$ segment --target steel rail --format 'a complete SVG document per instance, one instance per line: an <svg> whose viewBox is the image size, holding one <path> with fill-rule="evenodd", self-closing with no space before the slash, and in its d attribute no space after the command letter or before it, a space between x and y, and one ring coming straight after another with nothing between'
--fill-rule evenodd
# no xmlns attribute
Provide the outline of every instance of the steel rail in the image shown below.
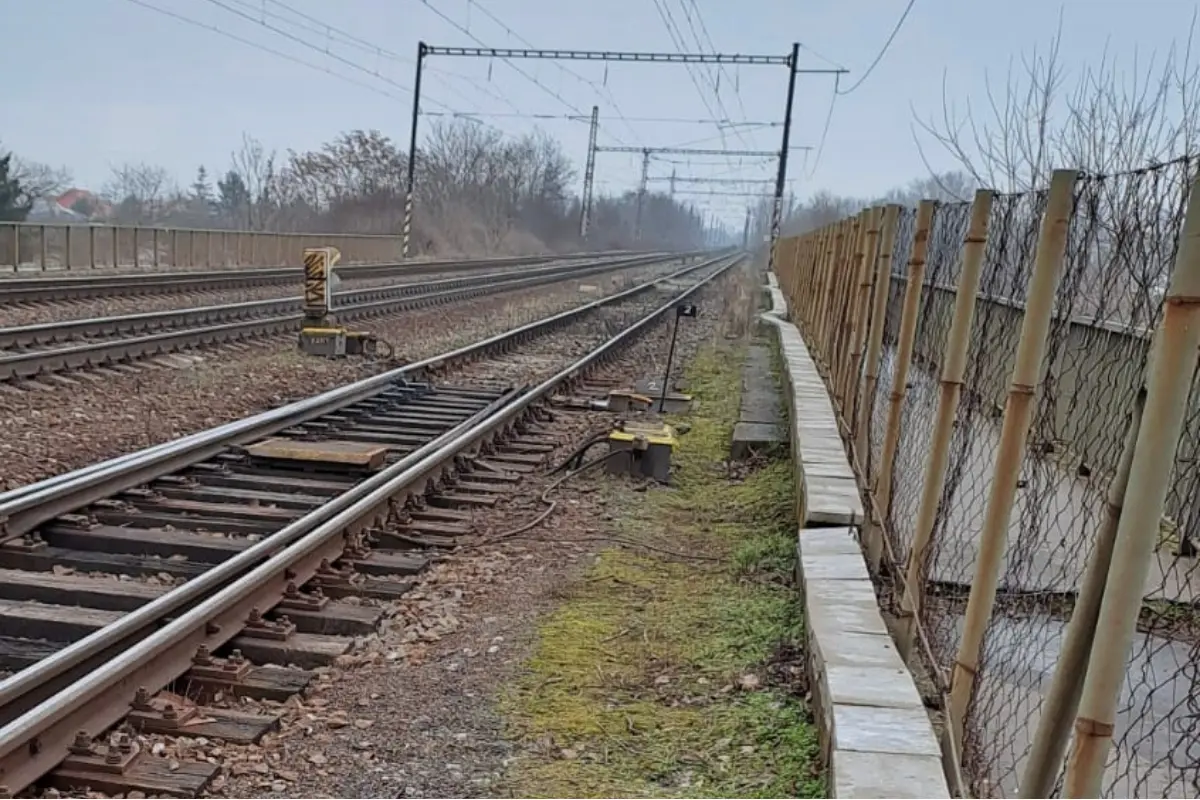
<svg viewBox="0 0 1200 800"><path fill-rule="evenodd" d="M86 341L55 348L0 354L0 381L35 377L39 375L172 352L191 346L214 344L262 335L283 333L297 328L304 316L299 312L273 317L256 317L206 326L176 329L140 336ZM543 285L570 277L581 277L611 270L632 268L660 260L656 255L629 260L589 263L585 266L562 268L528 277L518 274L493 282L425 294L406 295L391 299L346 306L336 310L338 317L345 321L472 298L506 290Z"/></svg>
<svg viewBox="0 0 1200 800"><path fill-rule="evenodd" d="M18 498L36 492L45 492L62 483L75 482L90 474L103 471L107 473L126 461L147 459L154 452L188 446L194 443L201 446L227 433L251 438L269 434L328 412L327 403L337 404L344 395L347 404L355 401L389 382L393 377L411 369L418 369L431 361L427 359L396 370L374 376L292 403L210 429L119 456L38 482L0 493L0 544L26 532L8 534L18 527L9 521L9 513ZM482 341L481 345L486 345L539 323L535 322ZM586 310L607 301L606 297L575 309L569 309L560 316ZM446 355L452 358L474 346L470 345ZM667 280L669 275L648 283Z"/></svg>
<svg viewBox="0 0 1200 800"><path fill-rule="evenodd" d="M123 294L163 293L173 291L194 291L281 284L301 281L303 267L282 266L241 270L229 269L217 270L132 273L60 277L20 278L0 277L0 303L35 302L101 297ZM415 276L509 266L535 265L557 260L637 254L630 251L599 252L505 257L501 258L343 265L336 268L338 275L347 280L410 275Z"/></svg>
<svg viewBox="0 0 1200 800"><path fill-rule="evenodd" d="M52 518L78 509L90 503L145 482L160 474L209 457L227 447L270 435L369 396L400 377L417 375L425 370L518 338L533 331L571 320L594 309L643 292L663 282L720 263L722 256L692 265L618 293L513 329L446 353L426 359L275 409L49 479L0 494L0 544L25 534Z"/></svg>
<svg viewBox="0 0 1200 800"><path fill-rule="evenodd" d="M26 700L30 694L42 690L45 684L77 668L116 645L124 643L154 623L200 600L259 561L356 502L380 484L383 479L396 473L398 467L414 464L433 447L450 440L457 433L517 397L514 389L446 432L379 472L263 539L179 586L126 614L114 623L72 643L0 682L0 711L6 720L12 716L7 709L18 704L29 705Z"/></svg>
<svg viewBox="0 0 1200 800"><path fill-rule="evenodd" d="M122 315L58 321L0 328L0 350L98 335L175 327L212 321L301 312L304 302L298 295L264 300ZM616 267L625 262L635 267L641 258L656 257L664 254L651 253L644 256L571 261L557 265L526 270L507 270L425 282L417 282L342 291L333 294L335 312L371 301L424 294L455 288L499 283L539 274L567 274L589 264L608 263Z"/></svg>
<svg viewBox="0 0 1200 800"><path fill-rule="evenodd" d="M266 560L158 628L164 618L158 613L167 600L224 566L222 564L70 647L82 646L90 640L97 653L113 646L117 627L150 632L131 646L120 648L113 657L0 728L0 778L11 791L23 789L57 764L82 722L92 720L95 734L121 719L138 686L164 686L190 667L190 654L198 644L219 645L236 636L246 603L280 590L280 578L311 573L314 559L328 552L331 543L340 551L339 539L366 519L375 519L397 493L420 491L462 452L492 438L560 384L575 377L741 260L741 256L725 257L687 268L682 273L720 264L717 269L567 367L488 415L476 415L474 424L460 426L404 458L351 491L355 499L339 503L340 510L303 533L299 521L254 545L257 556L272 553ZM43 681L45 676L36 665L0 685L0 691L31 670ZM154 605L156 616L125 622ZM320 509L303 518L309 521Z"/></svg>

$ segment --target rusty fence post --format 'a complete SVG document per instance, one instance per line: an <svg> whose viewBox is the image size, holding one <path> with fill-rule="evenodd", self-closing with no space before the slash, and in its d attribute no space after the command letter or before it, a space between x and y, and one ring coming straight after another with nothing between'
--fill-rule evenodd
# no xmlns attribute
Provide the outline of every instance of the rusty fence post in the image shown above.
<svg viewBox="0 0 1200 800"><path fill-rule="evenodd" d="M874 265L874 282L868 326L862 393L855 429L855 456L861 470L866 470L868 462L863 459L870 444L868 433L881 355L892 260L900 209L899 205L889 204L883 211L877 256ZM864 479L869 483L870 476L863 472Z"/></svg>
<svg viewBox="0 0 1200 800"><path fill-rule="evenodd" d="M1074 726L1075 739L1067 768L1064 797L1099 797L1105 764L1112 742L1117 706L1129 652L1142 605L1146 578L1158 538L1160 521L1183 425L1200 346L1200 180L1192 183L1185 220L1170 287L1164 300L1164 313L1147 383L1144 412L1139 429L1112 558L1096 628L1096 636Z"/></svg>
<svg viewBox="0 0 1200 800"><path fill-rule="evenodd" d="M805 288L811 290L812 270L814 254L814 242L815 232L811 232L805 235L804 245L797 254L799 260L797 268L794 272L793 282L790 288L792 305L792 320L797 326L802 328L807 310L807 298Z"/></svg>
<svg viewBox="0 0 1200 800"><path fill-rule="evenodd" d="M803 325L803 316L806 312L805 306L802 300L802 292L810 279L810 262L812 251L812 238L814 234L811 232L805 235L805 240L797 255L797 268L794 272L792 284L789 288L791 293L793 321L798 327Z"/></svg>
<svg viewBox="0 0 1200 800"><path fill-rule="evenodd" d="M925 564L948 467L948 460L957 409L961 394L969 350L976 300L979 290L994 192L982 188L975 193L968 226L961 252L962 269L957 287L951 327L947 333L937 405L912 545L906 569L905 590L901 599L898 647L907 663L917 635L916 626L924 594Z"/></svg>
<svg viewBox="0 0 1200 800"><path fill-rule="evenodd" d="M885 209L880 240L880 251L876 263L875 283L872 300L873 306L870 322L864 372L864 386L862 398L858 408L858 425L856 436L855 456L864 485L870 494L872 488L870 437L881 358L894 249L901 206L890 203ZM877 574L882 559L883 547L881 522L877 517L878 508L872 508L863 527L863 539L869 568L872 574Z"/></svg>
<svg viewBox="0 0 1200 800"><path fill-rule="evenodd" d="M993 609L1008 531L1045 351L1055 295L1060 278L1073 204L1073 190L1079 174L1076 170L1056 170L1052 176L1046 208L1039 233L1036 253L1004 415L979 547L960 645L952 671L949 713L954 732L964 730L965 716L973 689L984 634Z"/></svg>
<svg viewBox="0 0 1200 800"><path fill-rule="evenodd" d="M816 312L815 338L814 346L821 354L827 376L831 377L832 361L828 343L830 327L829 310L832 306L840 271L840 264L845 235L843 222L832 223L826 254L826 275Z"/></svg>
<svg viewBox="0 0 1200 800"><path fill-rule="evenodd" d="M844 416L848 434L853 435L857 429L856 411L861 398L862 363L870 322L870 302L874 280L875 264L879 249L879 237L882 220L882 207L874 207L868 211L867 223L868 227L864 251L864 259L860 267L856 304L856 329L852 339L850 373L847 380L846 392L847 402Z"/></svg>
<svg viewBox="0 0 1200 800"><path fill-rule="evenodd" d="M853 218L848 217L840 223L841 233L836 262L836 272L829 297L829 302L825 311L826 335L824 345L829 354L831 390L836 383L838 354L837 345L839 333L844 324L844 316L839 312L847 275L850 271L851 257L854 241L854 233Z"/></svg>
<svg viewBox="0 0 1200 800"><path fill-rule="evenodd" d="M838 317L835 339L833 343L834 355L834 366L831 390L837 411L841 414L845 398L844 394L845 374L848 367L848 345L853 332L853 299L861 259L865 227L863 223L863 214L853 216L851 223L851 236L843 270L843 278L840 285L834 314Z"/></svg>
<svg viewBox="0 0 1200 800"><path fill-rule="evenodd" d="M820 295L824 274L824 260L827 243L828 230L823 227L816 234L813 244L809 281L805 296L805 307L803 317L805 334L811 339L817 299Z"/></svg>
<svg viewBox="0 0 1200 800"><path fill-rule="evenodd" d="M892 473L899 439L903 407L907 391L908 374L912 357L925 273L929 239L936 203L931 200L923 200L919 205L915 222L914 236L902 308L894 367L893 386L888 398L889 403L879 471L874 491L877 508L881 516L880 525L886 526L890 506L892 487Z"/></svg>

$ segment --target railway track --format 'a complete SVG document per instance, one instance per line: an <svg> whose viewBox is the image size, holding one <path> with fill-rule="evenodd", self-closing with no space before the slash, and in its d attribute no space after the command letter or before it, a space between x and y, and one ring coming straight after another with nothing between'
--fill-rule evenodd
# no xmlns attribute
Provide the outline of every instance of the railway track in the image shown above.
<svg viewBox="0 0 1200 800"><path fill-rule="evenodd" d="M282 298L197 308L0 328L0 381L27 379L74 369L96 367L174 352L190 348L297 330L302 317L302 301L298 298ZM414 283L339 292L334 297L334 314L345 322L464 300L482 295L524 288L621 269L630 269L670 260L663 253L632 257L608 258L515 271L510 270L424 283Z"/></svg>
<svg viewBox="0 0 1200 800"><path fill-rule="evenodd" d="M131 296L185 292L195 292L268 286L300 285L303 273L299 266L237 270L216 270L201 272L162 272L50 278L0 278L0 303L7 304L86 299L110 296ZM375 279L461 272L466 273L510 267L535 266L566 259L626 256L634 253L613 252L564 255L547 255L449 261L401 262L386 264L339 266L336 273L344 280Z"/></svg>
<svg viewBox="0 0 1200 800"><path fill-rule="evenodd" d="M275 410L0 495L0 666L16 672L0 683L0 794L19 792L46 775L58 785L89 785L101 791L194 795L218 771L217 764L171 762L140 750L142 740L123 731L204 736L233 743L253 741L272 726L272 718L205 704L219 693L280 700L302 689L313 674L305 669L335 660L375 626L383 613L374 603L399 598L434 552L468 536L471 510L489 508L562 443L546 423L545 401L641 337L679 301L698 292L740 260L725 255L487 340ZM504 382L536 340L532 361L520 367L520 386ZM452 384L432 380L452 368L460 369ZM548 348L549 333L561 338L562 348ZM124 719L122 732L103 735ZM192 697L161 692L171 686Z"/></svg>

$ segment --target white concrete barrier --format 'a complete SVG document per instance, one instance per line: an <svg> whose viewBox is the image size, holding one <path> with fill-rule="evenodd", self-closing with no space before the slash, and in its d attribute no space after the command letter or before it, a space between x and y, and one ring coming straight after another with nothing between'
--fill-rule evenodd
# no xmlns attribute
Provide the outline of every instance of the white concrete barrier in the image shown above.
<svg viewBox="0 0 1200 800"><path fill-rule="evenodd" d="M783 389L790 416L792 455L796 475L797 517L799 521L797 575L804 605L808 667L823 755L829 768L831 798L949 798L950 794L935 733L911 675L895 647L881 612L857 535L865 516L861 496L838 430L832 402L798 329L786 320L786 306L777 304L760 318L776 331L785 369ZM779 291L773 275L769 277L773 298Z"/></svg>

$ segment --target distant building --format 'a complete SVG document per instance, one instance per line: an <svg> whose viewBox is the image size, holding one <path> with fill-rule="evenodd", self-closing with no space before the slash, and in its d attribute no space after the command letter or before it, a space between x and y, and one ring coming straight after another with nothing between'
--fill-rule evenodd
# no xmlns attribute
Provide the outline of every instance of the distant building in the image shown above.
<svg viewBox="0 0 1200 800"><path fill-rule="evenodd" d="M111 214L111 204L86 189L72 188L55 198L38 198L26 220L31 222L84 223L97 218L103 218Z"/></svg>
<svg viewBox="0 0 1200 800"><path fill-rule="evenodd" d="M67 209L83 215L89 218L106 217L112 214L112 205L103 198L85 189L71 188L57 198L57 204Z"/></svg>
<svg viewBox="0 0 1200 800"><path fill-rule="evenodd" d="M88 223L88 217L61 205L55 200L47 198L38 198L33 203L30 211L26 218L25 222L58 223Z"/></svg>

